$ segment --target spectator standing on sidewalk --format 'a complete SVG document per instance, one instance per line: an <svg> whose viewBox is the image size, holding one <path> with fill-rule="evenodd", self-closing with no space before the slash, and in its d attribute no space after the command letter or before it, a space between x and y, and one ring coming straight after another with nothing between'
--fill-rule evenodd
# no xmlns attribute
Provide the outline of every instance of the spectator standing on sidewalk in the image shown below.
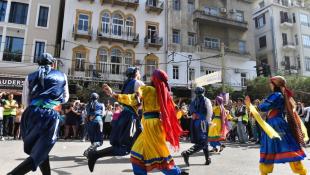
<svg viewBox="0 0 310 175"><path fill-rule="evenodd" d="M103 135L104 139L109 139L111 133L112 125L111 127L112 118L113 114L112 107L110 104L107 108L106 113L105 111L104 123L103 127L104 131Z"/></svg>
<svg viewBox="0 0 310 175"><path fill-rule="evenodd" d="M246 126L248 122L248 118L246 106L243 104L243 100L242 98L238 98L237 103L237 107L235 112L235 116L236 116L238 121L237 124L237 128L238 138L240 143L246 143L248 142L248 138Z"/></svg>
<svg viewBox="0 0 310 175"><path fill-rule="evenodd" d="M3 132L3 115L4 109L1 102L0 103L0 141L4 141ZM0 99L1 101L1 97Z"/></svg>
<svg viewBox="0 0 310 175"><path fill-rule="evenodd" d="M20 124L22 115L24 111L24 105L22 104L20 104L19 108L17 110L16 117L14 123L14 140L16 139L20 139Z"/></svg>
<svg viewBox="0 0 310 175"><path fill-rule="evenodd" d="M14 96L11 92L11 94L9 94L8 99L4 101L4 115L3 119L4 131L4 136L13 136L13 128L14 122L16 115L16 110L17 112L18 103L14 100Z"/></svg>

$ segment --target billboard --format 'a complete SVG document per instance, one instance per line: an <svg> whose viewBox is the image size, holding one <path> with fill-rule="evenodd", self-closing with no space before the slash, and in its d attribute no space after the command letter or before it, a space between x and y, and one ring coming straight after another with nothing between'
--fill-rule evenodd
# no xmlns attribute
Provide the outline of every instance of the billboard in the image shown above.
<svg viewBox="0 0 310 175"><path fill-rule="evenodd" d="M205 75L195 79L196 86L205 86L211 84L213 84L221 82L222 76L221 78L222 74L221 71L216 71L218 72L211 73L207 75Z"/></svg>
<svg viewBox="0 0 310 175"><path fill-rule="evenodd" d="M0 77L0 89L17 90L22 90L23 88L23 84L25 79L23 78L7 77Z"/></svg>

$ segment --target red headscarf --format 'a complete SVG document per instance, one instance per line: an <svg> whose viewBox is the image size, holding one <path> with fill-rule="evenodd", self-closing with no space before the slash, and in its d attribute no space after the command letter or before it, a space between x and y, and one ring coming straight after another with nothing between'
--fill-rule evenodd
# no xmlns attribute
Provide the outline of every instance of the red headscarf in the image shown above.
<svg viewBox="0 0 310 175"><path fill-rule="evenodd" d="M288 89L285 78L281 76L275 76L270 79L270 80L273 85L280 88L285 100L285 107L287 111L287 117L288 123L293 134L298 143L302 145L305 145L304 139L304 135L302 132L300 120L300 116L299 118L297 111L296 113L296 103L293 97L293 93L292 91Z"/></svg>
<svg viewBox="0 0 310 175"><path fill-rule="evenodd" d="M157 69L153 71L152 77L152 81L157 93L158 100L160 107L162 124L166 133L166 139L173 147L176 151L179 147L179 136L181 135L182 131L182 130L178 121L173 100L169 92L168 80L168 76L164 71Z"/></svg>

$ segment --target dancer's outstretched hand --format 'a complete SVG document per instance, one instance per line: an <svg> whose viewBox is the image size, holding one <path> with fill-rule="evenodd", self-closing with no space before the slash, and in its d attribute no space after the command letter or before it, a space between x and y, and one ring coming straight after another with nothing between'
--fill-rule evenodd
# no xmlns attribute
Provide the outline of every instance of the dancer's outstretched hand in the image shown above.
<svg viewBox="0 0 310 175"><path fill-rule="evenodd" d="M106 84L103 84L102 88L103 92L110 96L111 96L113 92L111 88Z"/></svg>

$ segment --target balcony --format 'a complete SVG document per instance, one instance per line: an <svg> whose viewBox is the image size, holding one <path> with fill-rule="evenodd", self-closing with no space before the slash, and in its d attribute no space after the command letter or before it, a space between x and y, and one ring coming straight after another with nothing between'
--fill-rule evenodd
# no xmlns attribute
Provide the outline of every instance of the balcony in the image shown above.
<svg viewBox="0 0 310 175"><path fill-rule="evenodd" d="M97 34L97 39L100 44L103 41L108 41L110 45L112 41L113 42L123 43L124 47L125 46L128 44L132 44L135 48L139 42L139 34L134 33L122 32L121 31L121 35L116 35L111 32L111 31L107 33L101 32L98 29Z"/></svg>
<svg viewBox="0 0 310 175"><path fill-rule="evenodd" d="M120 6L124 6L126 8L124 9L131 8L132 8L136 10L138 8L139 4L139 0L100 0L101 4L104 5L102 4L107 3L112 4L112 6L116 5Z"/></svg>
<svg viewBox="0 0 310 175"><path fill-rule="evenodd" d="M145 9L148 13L153 12L159 14L163 11L164 7L164 1L156 0L147 0L146 2Z"/></svg>
<svg viewBox="0 0 310 175"><path fill-rule="evenodd" d="M283 45L283 50L287 51L291 51L296 49L296 47L295 43L291 42L284 42Z"/></svg>
<svg viewBox="0 0 310 175"><path fill-rule="evenodd" d="M92 39L92 33L93 33L91 28L88 29L88 31L80 30L78 29L78 25L73 25L72 36L74 39L75 40L79 38L86 39L87 39L89 43Z"/></svg>
<svg viewBox="0 0 310 175"><path fill-rule="evenodd" d="M96 0L77 0L80 2L88 2L92 3Z"/></svg>
<svg viewBox="0 0 310 175"><path fill-rule="evenodd" d="M144 38L144 45L147 50L149 47L157 48L155 49L159 50L163 45L163 38L161 37L155 37L149 38L148 36Z"/></svg>
<svg viewBox="0 0 310 175"><path fill-rule="evenodd" d="M125 73L127 69L127 68L132 65L127 65L120 63L99 63L97 64L89 65L89 68L82 71L80 71L69 69L69 74L68 78L71 80L95 81L104 82L123 82L126 78ZM95 69L97 68L98 70Z"/></svg>
<svg viewBox="0 0 310 175"><path fill-rule="evenodd" d="M219 24L223 26L237 28L235 29L244 30L248 30L248 23L245 21L240 21L236 19L225 16L214 15L204 11L198 10L196 10L193 15L193 17L194 21L201 22L203 22L213 24Z"/></svg>
<svg viewBox="0 0 310 175"><path fill-rule="evenodd" d="M284 28L288 28L293 27L293 20L290 18L284 18L286 19L281 19L281 21L279 22L281 22L280 26Z"/></svg>

